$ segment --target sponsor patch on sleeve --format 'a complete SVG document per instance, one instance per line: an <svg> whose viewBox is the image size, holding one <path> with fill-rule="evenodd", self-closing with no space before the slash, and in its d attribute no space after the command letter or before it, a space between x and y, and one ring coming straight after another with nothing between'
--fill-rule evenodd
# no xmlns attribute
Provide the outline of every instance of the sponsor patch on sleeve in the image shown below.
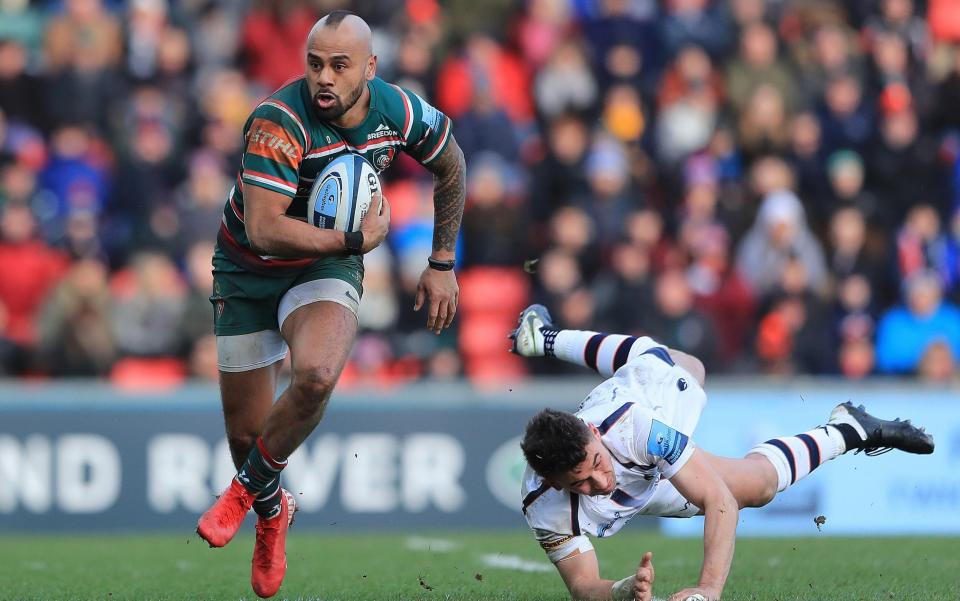
<svg viewBox="0 0 960 601"><path fill-rule="evenodd" d="M422 110L422 115L421 119L424 125L427 126L430 130L435 132L440 130L443 122L444 115L431 105L418 96Z"/></svg>
<svg viewBox="0 0 960 601"><path fill-rule="evenodd" d="M668 463L672 465L678 460L685 449L689 440L688 436L657 420L652 420L650 432L647 443L647 452L653 455L661 457Z"/></svg>

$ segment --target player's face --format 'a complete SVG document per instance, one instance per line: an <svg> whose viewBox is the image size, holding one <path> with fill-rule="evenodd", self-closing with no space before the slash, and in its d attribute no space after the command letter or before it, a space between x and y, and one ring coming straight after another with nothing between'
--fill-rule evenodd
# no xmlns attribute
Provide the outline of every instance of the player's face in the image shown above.
<svg viewBox="0 0 960 601"><path fill-rule="evenodd" d="M366 88L366 82L375 76L376 57L371 55L362 41L350 35L350 30L345 27L335 29L330 27L318 30L308 41L306 64L306 77L314 108L322 120L335 121L339 119L357 103Z"/></svg>
<svg viewBox="0 0 960 601"><path fill-rule="evenodd" d="M553 478L555 484L567 491L591 496L612 494L616 487L616 479L610 454L600 441L599 433L591 425L592 435L586 449L586 458L571 471Z"/></svg>

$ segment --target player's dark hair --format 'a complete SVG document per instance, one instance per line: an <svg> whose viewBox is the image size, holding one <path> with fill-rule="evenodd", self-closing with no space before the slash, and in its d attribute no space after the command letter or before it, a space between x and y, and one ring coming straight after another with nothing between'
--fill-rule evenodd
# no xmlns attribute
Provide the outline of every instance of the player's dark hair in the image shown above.
<svg viewBox="0 0 960 601"><path fill-rule="evenodd" d="M570 471L586 459L586 447L589 442L591 433L587 425L575 416L567 412L546 408L534 415L527 424L521 447L528 463L539 475L547 478Z"/></svg>
<svg viewBox="0 0 960 601"><path fill-rule="evenodd" d="M354 15L353 12L346 10L338 9L327 14L325 18L324 26L336 28L348 16Z"/></svg>

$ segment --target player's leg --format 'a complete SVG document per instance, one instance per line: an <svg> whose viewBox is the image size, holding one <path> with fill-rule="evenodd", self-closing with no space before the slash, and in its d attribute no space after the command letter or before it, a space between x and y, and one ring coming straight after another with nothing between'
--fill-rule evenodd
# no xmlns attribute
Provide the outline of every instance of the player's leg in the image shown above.
<svg viewBox="0 0 960 601"><path fill-rule="evenodd" d="M282 362L278 361L274 364L247 371L220 371L220 392L228 444L234 465L239 470L259 436L267 415L273 406L277 384L277 376Z"/></svg>
<svg viewBox="0 0 960 601"><path fill-rule="evenodd" d="M511 352L527 357L551 357L593 369L602 375L608 377L633 358L645 353L656 353L669 363L677 363L695 377L700 384L704 384L705 374L702 363L691 355L663 347L651 338L582 330L562 330L555 327L546 308L541 305L532 305L521 313L518 326L510 335L512 342Z"/></svg>
<svg viewBox="0 0 960 601"><path fill-rule="evenodd" d="M313 302L295 309L282 323L282 332L290 347L293 373L291 384L284 392L266 418L261 435L241 469L238 478L246 478L251 488L259 490L258 504L263 502L265 511L258 510L259 517L256 528L256 540L252 564L251 583L254 590L260 597L269 597L277 592L285 574L286 566L285 541L289 500L279 487L279 475L289 457L315 428L322 418L331 394L349 356L357 330L356 314L350 309L335 302ZM276 512L266 506L272 503Z"/></svg>
<svg viewBox="0 0 960 601"><path fill-rule="evenodd" d="M282 332L291 349L292 369L292 381L268 416L263 428L262 439L266 450L275 461L284 462L312 431L321 420L334 387L349 357L357 331L357 316L343 305L332 302L316 302L296 309L284 322Z"/></svg>
<svg viewBox="0 0 960 601"><path fill-rule="evenodd" d="M756 446L742 459L728 458L707 454L710 464L721 476L742 507L759 507L768 503L776 495L810 474L819 466L849 451L864 451L871 455L894 449L917 454L927 454L933 451L934 443L929 434L906 421L878 419L848 402L835 407L827 424L794 436L777 437Z"/></svg>

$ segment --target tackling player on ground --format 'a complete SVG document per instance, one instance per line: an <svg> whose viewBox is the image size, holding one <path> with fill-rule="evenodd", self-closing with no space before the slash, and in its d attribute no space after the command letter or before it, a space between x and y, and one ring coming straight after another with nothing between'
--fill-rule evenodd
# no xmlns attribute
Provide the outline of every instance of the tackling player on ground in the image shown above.
<svg viewBox="0 0 960 601"><path fill-rule="evenodd" d="M348 358L357 330L357 312L362 292L363 255L382 243L389 227L390 207L378 192L357 233L319 229L306 222L306 202L312 183L328 162L341 153L360 153L382 172L402 150L435 174L433 250L418 284L415 310L428 306L427 328L438 333L451 324L457 309L458 285L453 271L455 247L464 205L465 165L463 155L453 137L450 120L417 95L378 79L369 26L360 18L345 11L334 11L315 24L306 41L306 75L286 84L257 106L244 127L246 145L239 174L225 207L214 258L214 308L222 402L229 446L238 474L221 497L199 520L197 531L211 546L222 547L236 534L251 506L258 515L251 581L255 594L266 598L277 593L286 570L285 535L296 509L293 497L280 488L280 474L290 456L320 422L332 390ZM289 347L292 361L292 382L274 404L278 369Z"/></svg>
<svg viewBox="0 0 960 601"><path fill-rule="evenodd" d="M659 345L650 338L555 329L545 308L534 304L521 314L519 327L512 333L513 352L528 357L547 356L590 367L608 378L588 395L575 414L545 408L528 422L521 447L528 463L522 486L522 510L533 532L557 568L574 599L650 599L653 577L652 563L646 554L636 574L617 581L601 579L597 557L586 535L601 537L613 535L634 515L677 517L704 515L704 558L698 584L672 595L670 601L684 601L689 598L715 600L721 597L733 557L739 508L760 507L825 462L852 450L873 455L892 449L921 454L933 453L933 437L906 421L877 419L849 402L835 407L827 423L795 436L777 437L754 447L743 459L714 456L694 444L692 436L706 401L703 364L693 356Z"/></svg>

